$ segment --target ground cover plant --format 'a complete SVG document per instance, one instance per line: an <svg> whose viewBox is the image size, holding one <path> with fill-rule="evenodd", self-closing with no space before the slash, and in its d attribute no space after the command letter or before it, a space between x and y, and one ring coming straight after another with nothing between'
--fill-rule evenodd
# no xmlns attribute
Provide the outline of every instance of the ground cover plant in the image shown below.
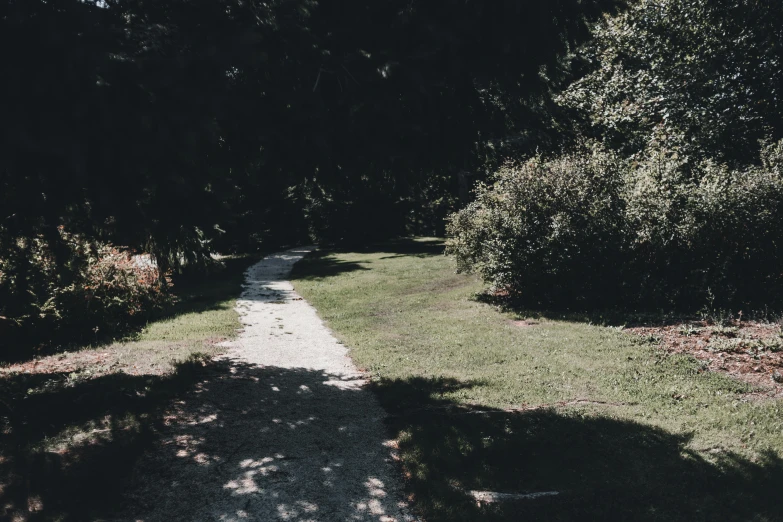
<svg viewBox="0 0 783 522"><path fill-rule="evenodd" d="M233 304L241 289L244 269L256 258L247 256L225 260L225 269L205 277L201 275L175 280L175 291L178 301L163 317L149 323L135 335L126 339L3 364L0 370L0 518L27 520L91 520L116 511L134 463L155 441L164 424L161 412L175 397L191 388L204 371L211 357L226 349L218 343L234 336L240 325Z"/></svg>
<svg viewBox="0 0 783 522"><path fill-rule="evenodd" d="M51 351L61 345L90 342L120 336L150 320L171 304L173 296L169 291L170 274L162 274L156 264L139 262L128 249L117 248L104 242L91 240L83 235L69 233L61 227L48 237L9 238L0 233L0 249L5 255L0 256L0 357L6 360L16 357L24 358L36 353Z"/></svg>
<svg viewBox="0 0 783 522"><path fill-rule="evenodd" d="M615 328L559 319L522 317L480 302L474 296L483 290L480 280L455 273L453 261L441 255L442 242L433 240L389 244L352 252L322 253L304 261L294 270L295 286L351 350L352 358L370 374L379 398L391 415L389 427L395 439L412 498L427 520L781 520L778 488L783 478L783 406L779 400L757 398L754 386L706 369L695 358L662 350L655 339L647 340ZM480 491L508 493L560 492L555 496L507 502L481 503L470 493Z"/></svg>

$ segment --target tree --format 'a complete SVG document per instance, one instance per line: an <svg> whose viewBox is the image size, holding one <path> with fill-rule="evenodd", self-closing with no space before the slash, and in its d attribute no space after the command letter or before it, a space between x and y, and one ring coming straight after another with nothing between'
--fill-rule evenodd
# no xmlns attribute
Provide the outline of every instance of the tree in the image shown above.
<svg viewBox="0 0 783 522"><path fill-rule="evenodd" d="M28 315L58 287L74 282L86 255L73 243L64 242L61 230L89 245L106 242L152 253L162 270L207 261L216 240L226 249L249 247L247 237L281 237L304 228L302 221L291 217L306 210L314 231L336 241L403 233L408 222L444 217L459 191L458 173L479 170L506 154L504 142L530 148L554 138L548 131L553 90L569 73L565 55L588 35L587 24L615 1L560 0L546 3L385 0L371 3L355 0L159 0L4 0L0 2L1 87L0 214L0 316ZM50 257L57 270L43 269Z"/></svg>
<svg viewBox="0 0 783 522"><path fill-rule="evenodd" d="M593 41L580 52L584 76L569 87L559 98L561 104L585 117L585 131L599 136L612 146L632 154L652 144L662 145L694 160L709 157L731 162L752 162L758 160L761 140L778 140L783 134L783 4L772 0L641 0L619 15L608 18L596 26Z"/></svg>

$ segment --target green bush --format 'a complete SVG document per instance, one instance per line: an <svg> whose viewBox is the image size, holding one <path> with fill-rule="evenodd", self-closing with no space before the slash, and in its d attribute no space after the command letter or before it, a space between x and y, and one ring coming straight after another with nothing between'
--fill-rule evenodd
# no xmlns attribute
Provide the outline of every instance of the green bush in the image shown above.
<svg viewBox="0 0 783 522"><path fill-rule="evenodd" d="M478 273L497 290L512 294L532 305L584 308L629 305L639 308L670 308L694 310L704 306L751 308L780 305L783 286L780 246L783 242L783 141L765 148L761 164L738 171L709 161L693 166L670 151L654 150L633 161L620 159L603 152L585 149L554 160L534 159L522 164L507 164L496 174L492 184L478 187L476 201L449 218L447 251L456 257L459 270Z"/></svg>
<svg viewBox="0 0 783 522"><path fill-rule="evenodd" d="M167 304L170 298L167 280L160 277L155 263L139 263L132 258L130 253L104 244L99 244L60 230L56 238L7 238L2 247L3 255L0 259L0 334L4 356L10 351L20 352L45 343L64 343L97 339L122 333L130 326L144 321Z"/></svg>
<svg viewBox="0 0 783 522"><path fill-rule="evenodd" d="M645 150L651 143L658 142L693 158L719 158L724 161L746 163L758 158L758 141L766 136L783 137L783 97L779 94L783 76L783 45L783 3L774 1L720 0L641 0L629 3L627 8L595 25L592 40L577 52L583 76L558 95L557 100L562 106L575 111L576 120L586 123L584 130L616 149L631 153Z"/></svg>
<svg viewBox="0 0 783 522"><path fill-rule="evenodd" d="M631 246L634 277L637 285L636 300L650 299L655 304L674 304L689 308L708 306L756 307L777 302L781 283L780 262L780 246L783 239L782 209L783 199L783 179L779 165L781 148L779 144L765 149L762 165L736 170L709 161L692 170L685 162L659 151L650 154L643 164L629 172L626 199L627 221L633 233Z"/></svg>
<svg viewBox="0 0 783 522"><path fill-rule="evenodd" d="M613 280L617 261L623 258L626 232L623 220L623 189L622 162L602 151L584 151L547 162L538 157L522 163L508 163L497 172L489 184L478 185L476 200L461 211L451 216L447 228L449 238L447 252L455 255L460 271L476 271L497 290L519 294L536 304L568 303L573 301L601 299L606 293L605 283Z"/></svg>

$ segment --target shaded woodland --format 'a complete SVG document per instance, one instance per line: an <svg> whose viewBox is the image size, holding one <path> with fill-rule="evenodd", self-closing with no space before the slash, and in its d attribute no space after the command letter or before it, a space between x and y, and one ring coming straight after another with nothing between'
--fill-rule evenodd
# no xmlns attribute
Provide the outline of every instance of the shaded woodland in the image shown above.
<svg viewBox="0 0 783 522"><path fill-rule="evenodd" d="M97 329L111 336L165 308L172 273L209 270L215 253L231 254L304 241L357 244L410 234L442 235L450 222L451 250L463 270L479 272L496 290L522 296L536 306L665 308L736 307L759 309L778 305L781 232L781 52L783 9L773 1L721 0L500 2L318 1L312 0L6 1L0 6L2 135L0 146L0 328L3 342L15 345L95 337ZM501 193L508 174L522 168L533 184L516 177L509 183L520 192L501 196L509 208L489 211L487 200ZM139 268L132 254L148 254L154 262ZM524 199L532 194L548 202L535 210ZM619 279L602 272L602 266L621 266ZM566 177L551 173L554 160Z"/></svg>

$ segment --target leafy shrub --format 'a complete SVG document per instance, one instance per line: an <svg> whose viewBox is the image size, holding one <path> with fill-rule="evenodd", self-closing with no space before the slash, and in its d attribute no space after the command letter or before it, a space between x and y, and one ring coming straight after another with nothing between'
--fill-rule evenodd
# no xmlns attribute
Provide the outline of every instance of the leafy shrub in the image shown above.
<svg viewBox="0 0 783 522"><path fill-rule="evenodd" d="M706 304L710 306L740 306L775 301L782 280L778 267L783 229L780 222L783 200L783 177L775 162L779 160L778 145L764 150L762 166L736 170L706 160L695 169L674 155L654 150L640 166L629 173L629 191L626 196L627 221L634 233L632 247L634 254L632 262L640 293L635 298L675 303L691 308Z"/></svg>
<svg viewBox="0 0 783 522"><path fill-rule="evenodd" d="M673 152L657 149L634 161L620 160L605 153L585 149L551 161L536 159L520 164L508 164L496 174L493 184L479 187L476 201L450 218L448 252L456 256L459 270L479 273L493 287L516 295L533 304L598 307L631 304L639 308L677 308L694 310L700 307L750 307L781 304L783 277L780 268L783 240L783 141L764 148L761 165L737 171L708 160L694 167Z"/></svg>
<svg viewBox="0 0 783 522"><path fill-rule="evenodd" d="M133 259L130 253L108 245L91 242L80 236L60 231L55 241L47 241L43 238L16 238L2 246L5 254L0 260L0 333L8 344L3 351L12 348L22 349L48 341L65 342L89 339L120 333L131 325L143 321L165 305L170 298L167 288L167 279L161 278L155 263L140 263Z"/></svg>
<svg viewBox="0 0 783 522"><path fill-rule="evenodd" d="M447 231L450 237L446 252L455 255L460 271L476 271L497 290L519 293L536 303L562 304L581 299L600 300L607 290L603 285L610 281L618 263L623 256L624 235L621 162L602 151L585 151L550 161L534 158L526 162L505 164L493 177L490 184L478 185L476 201L450 217Z"/></svg>

